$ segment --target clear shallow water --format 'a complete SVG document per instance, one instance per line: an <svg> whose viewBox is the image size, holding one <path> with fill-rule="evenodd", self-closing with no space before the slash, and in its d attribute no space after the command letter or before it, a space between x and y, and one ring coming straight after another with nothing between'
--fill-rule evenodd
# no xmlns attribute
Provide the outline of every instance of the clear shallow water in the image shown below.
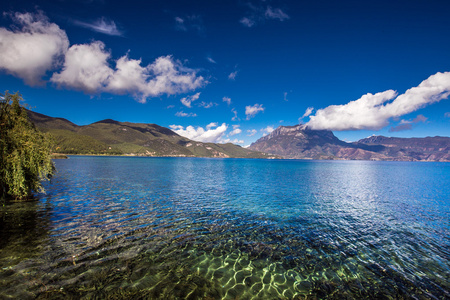
<svg viewBox="0 0 450 300"><path fill-rule="evenodd" d="M51 183L46 184L47 195L41 195L38 202L8 205L1 208L0 229L0 298L129 298L246 299L387 298L449 299L450 293L450 163L371 162L359 161L319 161L98 157L71 157L67 160L55 160L58 172Z"/></svg>

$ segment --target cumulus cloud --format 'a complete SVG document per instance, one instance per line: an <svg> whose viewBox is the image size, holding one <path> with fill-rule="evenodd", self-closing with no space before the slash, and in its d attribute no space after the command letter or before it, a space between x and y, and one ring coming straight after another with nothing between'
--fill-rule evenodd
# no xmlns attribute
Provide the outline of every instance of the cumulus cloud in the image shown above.
<svg viewBox="0 0 450 300"><path fill-rule="evenodd" d="M180 100L183 105L189 108L191 108L191 103L199 99L200 93L201 92L199 92L195 94L190 96L185 97Z"/></svg>
<svg viewBox="0 0 450 300"><path fill-rule="evenodd" d="M49 22L42 12L34 13L25 13L5 14L11 17L15 24L11 31L0 27L0 68L13 75L21 78L29 85L43 84L42 77L49 71L58 67L59 71L52 74L50 81L61 87L84 91L85 93L92 94L107 92L114 94L129 94L144 104L149 97L156 97L164 94L169 95L190 92L208 83L207 81L194 70L186 67L179 61L170 56L161 56L149 65L143 66L141 60L131 59L126 54L115 61L115 69L110 66L111 53L105 49L104 42L94 41L89 44L72 45L69 49L69 41L65 31L55 24ZM120 34L114 23L103 18L95 23L84 25L94 30L109 34Z"/></svg>
<svg viewBox="0 0 450 300"><path fill-rule="evenodd" d="M110 56L109 52L105 51L105 46L102 42L96 41L90 44L76 45L70 47L65 56L65 60L63 69L60 73L56 73L52 76L51 81L61 86L69 87L78 90L82 90L90 94L94 93L105 88L105 87L114 73L114 72L108 65L107 61Z"/></svg>
<svg viewBox="0 0 450 300"><path fill-rule="evenodd" d="M229 106L231 103L231 98L227 97L223 97L222 99L224 103L225 101Z"/></svg>
<svg viewBox="0 0 450 300"><path fill-rule="evenodd" d="M114 21L110 20L106 18L103 17L91 23L84 22L77 20L76 19L73 23L76 25L101 33L113 36L121 36L124 34L117 27L117 26Z"/></svg>
<svg viewBox="0 0 450 300"><path fill-rule="evenodd" d="M245 109L246 119L248 120L254 117L257 113L262 112L266 109L261 105L263 104L256 104L252 106L246 106Z"/></svg>
<svg viewBox="0 0 450 300"><path fill-rule="evenodd" d="M190 125L185 128L180 125L170 125L169 127L175 132L180 135L195 141L216 143L219 142L224 135L228 128L227 124L223 123L219 127L217 123L211 123L206 126L206 130L200 126L196 128Z"/></svg>
<svg viewBox="0 0 450 300"><path fill-rule="evenodd" d="M170 95L188 92L207 84L202 76L197 76L196 71L183 66L181 62L172 58L172 56L163 56L156 59L153 63L146 66L141 66L141 60L130 59L127 55L123 56L116 61L116 69L111 69L109 62L111 54L105 50L105 44L99 41L95 41L89 44L75 45L70 47L65 56L65 60L63 68L60 73L54 73L51 80L59 86L82 91L89 94L105 92L116 94L131 94L134 98L143 103L150 97L155 97L164 94Z"/></svg>
<svg viewBox="0 0 450 300"><path fill-rule="evenodd" d="M194 113L186 113L182 111L180 111L176 113L175 116L180 117L195 117L198 115Z"/></svg>
<svg viewBox="0 0 450 300"><path fill-rule="evenodd" d="M241 126L239 125L233 125L233 130L227 135L231 137L231 136L236 135L241 133L242 131L239 127Z"/></svg>
<svg viewBox="0 0 450 300"><path fill-rule="evenodd" d="M374 94L369 93L356 100L343 105L332 105L325 108L317 110L315 116L310 116L310 120L306 125L313 129L323 129L343 131L346 130L356 130L367 129L378 130L388 125L391 118L399 117L415 111L428 105L447 98L450 94L450 72L438 72L420 83L417 87L410 88L403 94L397 96L397 92L390 90Z"/></svg>
<svg viewBox="0 0 450 300"><path fill-rule="evenodd" d="M0 27L0 68L11 74L24 80L27 85L37 85L43 83L42 78L48 70L55 68L58 62L58 58L65 53L69 45L69 41L65 31L61 29L58 25L49 22L42 12L34 13L25 13L5 14L12 19L15 25L11 31Z"/></svg>
<svg viewBox="0 0 450 300"><path fill-rule="evenodd" d="M249 9L247 15L239 20L242 25L249 28L254 26L267 20L273 20L284 21L290 18L282 9L278 8L274 8L270 6L254 5L250 3L246 3Z"/></svg>

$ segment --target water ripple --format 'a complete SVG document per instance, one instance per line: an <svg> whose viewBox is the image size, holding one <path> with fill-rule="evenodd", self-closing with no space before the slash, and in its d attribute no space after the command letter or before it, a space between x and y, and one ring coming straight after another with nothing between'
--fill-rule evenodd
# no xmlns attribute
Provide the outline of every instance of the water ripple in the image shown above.
<svg viewBox="0 0 450 300"><path fill-rule="evenodd" d="M437 164L366 162L332 162L151 158L73 157L57 162L58 174L46 187L48 194L35 203L8 205L2 211L0 253L0 297L23 298L127 298L196 299L201 298L220 299L393 298L442 299L449 298L450 250L450 196L450 164Z"/></svg>

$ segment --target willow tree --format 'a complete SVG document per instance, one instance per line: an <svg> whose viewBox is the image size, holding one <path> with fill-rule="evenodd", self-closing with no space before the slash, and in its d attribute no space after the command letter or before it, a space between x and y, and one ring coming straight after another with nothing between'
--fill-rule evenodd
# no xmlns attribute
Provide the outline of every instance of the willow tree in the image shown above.
<svg viewBox="0 0 450 300"><path fill-rule="evenodd" d="M3 97L0 97L0 178L1 182L0 191L0 196L4 200L23 200L30 199L34 192L44 192L41 181L50 177L53 173L54 167L50 157L51 153L51 145L50 138L38 130L28 118L27 111L20 103L23 100L20 94L11 94L6 91Z"/></svg>

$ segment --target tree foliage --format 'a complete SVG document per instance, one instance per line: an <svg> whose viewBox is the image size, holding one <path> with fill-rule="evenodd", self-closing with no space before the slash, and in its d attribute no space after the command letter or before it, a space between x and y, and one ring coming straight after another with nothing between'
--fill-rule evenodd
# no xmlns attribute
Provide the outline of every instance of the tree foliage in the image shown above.
<svg viewBox="0 0 450 300"><path fill-rule="evenodd" d="M49 136L40 132L28 118L27 111L19 102L23 100L20 94L11 94L6 91L4 97L0 98L0 173L1 177L0 196L4 199L24 200L30 197L33 192L44 192L41 182L44 179L48 179L53 174L54 168L51 158L51 142Z"/></svg>

